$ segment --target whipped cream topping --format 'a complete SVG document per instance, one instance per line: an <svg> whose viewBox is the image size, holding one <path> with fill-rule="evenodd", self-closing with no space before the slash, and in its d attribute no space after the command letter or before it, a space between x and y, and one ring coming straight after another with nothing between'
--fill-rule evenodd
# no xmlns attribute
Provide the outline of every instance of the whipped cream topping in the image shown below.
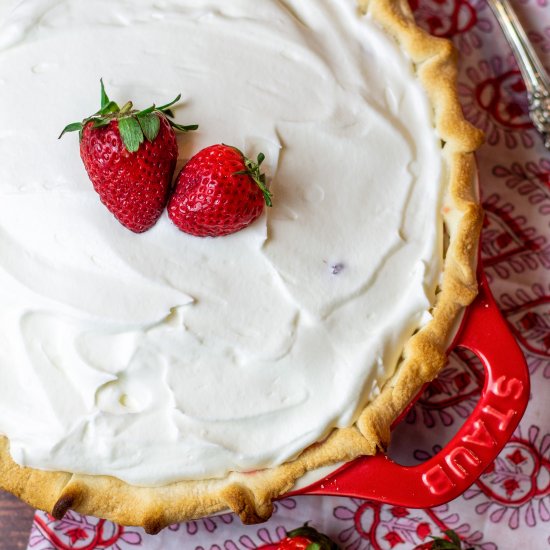
<svg viewBox="0 0 550 550"><path fill-rule="evenodd" d="M405 53L366 16L359 16L353 0L232 0L10 0L0 5L0 317L0 433L9 437L12 456L19 464L45 469L112 475L134 484L155 485L183 479L207 478L281 464L337 427L349 426L396 368L405 340L428 318L441 268L441 151L427 98ZM239 147L251 157L264 151L274 204L255 224L237 234L217 239L192 237L177 230L165 213L153 229L137 236L120 225L99 201L80 161L76 135L56 139L64 125L97 110L101 76L112 99L143 107L184 94L175 116L180 123L200 123L200 131L179 137L180 166L202 147L223 142Z"/></svg>

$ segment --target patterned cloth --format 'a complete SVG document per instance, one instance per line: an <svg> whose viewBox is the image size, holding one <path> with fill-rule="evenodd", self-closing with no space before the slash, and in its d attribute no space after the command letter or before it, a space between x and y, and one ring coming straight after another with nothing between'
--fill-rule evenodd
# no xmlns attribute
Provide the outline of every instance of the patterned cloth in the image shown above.
<svg viewBox="0 0 550 550"><path fill-rule="evenodd" d="M532 378L532 393L529 407L515 435L481 478L459 498L449 504L428 510L407 509L347 498L317 497L296 497L278 502L272 519L264 525L244 527L237 518L230 514L172 526L156 536L148 536L141 529L120 527L105 521L70 513L61 522L37 511L29 542L29 550L92 549L125 550L140 549L247 550L282 538L285 532L307 521L330 536L343 548L351 550L419 548L446 529L452 528L468 543L484 550L535 549L550 547L550 293L550 154L529 122L525 89L513 57L485 0L411 0L419 23L435 35L451 38L462 54L459 91L466 117L486 132L487 143L478 154L483 202L486 212L482 249L484 265L494 296L526 355ZM396 431L390 454L404 464L413 464L437 453L475 406L483 381L483 370L475 357L465 351L453 352L447 368L427 390ZM516 6L534 44L550 68L550 0L516 0Z"/></svg>

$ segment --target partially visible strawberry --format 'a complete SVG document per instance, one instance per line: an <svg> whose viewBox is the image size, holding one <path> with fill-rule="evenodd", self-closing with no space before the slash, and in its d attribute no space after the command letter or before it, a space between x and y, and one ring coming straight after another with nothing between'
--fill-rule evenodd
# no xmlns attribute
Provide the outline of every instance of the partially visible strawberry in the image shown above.
<svg viewBox="0 0 550 550"><path fill-rule="evenodd" d="M413 550L434 550L434 540L423 543L414 547Z"/></svg>
<svg viewBox="0 0 550 550"><path fill-rule="evenodd" d="M142 111L134 110L130 101L121 108L114 102L109 100L101 80L101 110L80 122L70 124L61 132L60 138L67 132L78 131L80 138L80 154L89 177L102 202L125 227L137 233L145 232L154 225L162 213L167 203L178 153L175 130L186 132L197 129L198 125L182 126L172 121L173 114L170 107L180 100L181 94L173 101L160 107L152 106Z"/></svg>
<svg viewBox="0 0 550 550"><path fill-rule="evenodd" d="M462 541L457 533L451 529L444 531L446 538L437 537L431 536L433 540L422 544L415 547L414 550L463 550L463 546ZM464 550L475 550L473 547L469 547Z"/></svg>
<svg viewBox="0 0 550 550"><path fill-rule="evenodd" d="M288 532L286 537L274 544L259 547L258 550L338 550L338 546L325 535L320 533L315 529L311 527L306 523L303 527L298 528Z"/></svg>
<svg viewBox="0 0 550 550"><path fill-rule="evenodd" d="M266 189L265 176L260 171L260 166L265 158L264 154L259 154L256 162L246 158L237 148L222 144L206 147L195 155L186 165L177 177L175 189L168 206L168 214L178 228L189 234L202 237L207 236L213 237L227 235L243 229L261 215L265 204L271 207L271 193Z"/></svg>

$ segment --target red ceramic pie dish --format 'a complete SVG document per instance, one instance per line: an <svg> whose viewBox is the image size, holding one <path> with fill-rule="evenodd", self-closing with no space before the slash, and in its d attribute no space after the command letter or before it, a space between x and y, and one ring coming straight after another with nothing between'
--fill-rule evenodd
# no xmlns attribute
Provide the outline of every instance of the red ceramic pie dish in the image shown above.
<svg viewBox="0 0 550 550"><path fill-rule="evenodd" d="M437 454L422 464L411 466L401 466L382 454L371 457L363 457L346 464L324 478L291 494L332 495L354 497L413 508L426 508L441 505L461 495L490 465L511 437L526 409L530 393L529 373L523 354L499 311L491 293L480 263L478 271L479 295L467 309L457 334L448 351L458 348L464 348L472 352L480 359L485 371L485 380L479 401L472 413L449 443ZM407 408L396 423L407 413Z"/></svg>

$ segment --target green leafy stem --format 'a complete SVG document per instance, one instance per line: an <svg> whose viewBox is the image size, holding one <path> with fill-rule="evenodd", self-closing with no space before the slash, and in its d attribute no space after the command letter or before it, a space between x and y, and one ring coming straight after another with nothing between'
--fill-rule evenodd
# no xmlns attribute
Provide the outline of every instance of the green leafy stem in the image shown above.
<svg viewBox="0 0 550 550"><path fill-rule="evenodd" d="M305 550L339 550L337 545L328 537L325 535L320 533L306 522L303 526L286 533L289 539L299 537L303 537L311 541Z"/></svg>
<svg viewBox="0 0 550 550"><path fill-rule="evenodd" d="M243 161L245 165L245 169L234 173L233 175L241 175L239 174L249 175L258 186L262 192L265 202L268 207L272 207L272 194L267 187L265 174L261 173L261 164L265 159L265 155L260 152L257 157L256 162L248 158L236 147L231 147L234 149L243 157Z"/></svg>
<svg viewBox="0 0 550 550"><path fill-rule="evenodd" d="M449 529L444 531L445 535L449 538L445 539L440 537L431 537L433 540L431 547L432 550L463 550L462 542L459 536L455 531ZM465 550L474 550L474 547L469 547Z"/></svg>
<svg viewBox="0 0 550 550"><path fill-rule="evenodd" d="M136 152L145 139L152 143L156 138L160 130L160 116L164 116L172 128L181 132L187 132L199 129L197 124L181 125L173 121L174 114L171 108L182 98L180 93L173 101L161 106L154 105L139 111L133 109L133 104L129 100L121 109L117 103L109 99L104 86L103 79L100 79L101 87L101 109L83 121L69 124L65 127L59 136L60 139L65 133L78 131L81 141L83 131L87 124L93 123L92 129L108 126L114 120L118 121L119 131L123 142L128 152Z"/></svg>

